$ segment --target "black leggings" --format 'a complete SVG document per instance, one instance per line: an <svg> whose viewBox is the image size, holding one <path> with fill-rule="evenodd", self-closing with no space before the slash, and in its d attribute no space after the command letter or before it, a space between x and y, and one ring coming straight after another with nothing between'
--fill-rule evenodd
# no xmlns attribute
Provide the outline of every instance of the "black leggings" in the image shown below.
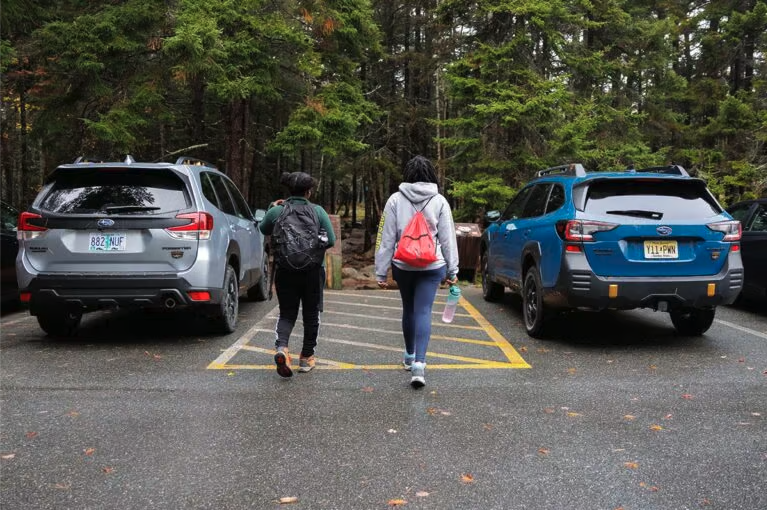
<svg viewBox="0 0 767 510"><path fill-rule="evenodd" d="M276 347L287 347L297 318L300 304L302 309L303 327L304 332L301 356L306 357L313 355L317 342L320 323L320 313L323 307L323 291L325 283L325 269L321 267L305 271L294 271L278 268L275 277L275 284L279 305L279 316L276 328Z"/></svg>

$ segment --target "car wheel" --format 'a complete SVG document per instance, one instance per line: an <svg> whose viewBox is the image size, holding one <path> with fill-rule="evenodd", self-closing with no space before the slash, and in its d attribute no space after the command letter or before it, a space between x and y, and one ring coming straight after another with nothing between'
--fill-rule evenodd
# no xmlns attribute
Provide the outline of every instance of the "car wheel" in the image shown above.
<svg viewBox="0 0 767 510"><path fill-rule="evenodd" d="M545 309L543 301L541 278L537 267L534 266L529 268L525 274L522 293L523 317L526 330L529 336L536 338L541 338L543 334Z"/></svg>
<svg viewBox="0 0 767 510"><path fill-rule="evenodd" d="M213 317L214 322L217 330L227 334L235 331L237 326L239 298L237 280L234 270L230 265L226 266L224 281L222 300L218 305Z"/></svg>
<svg viewBox="0 0 767 510"><path fill-rule="evenodd" d="M700 309L693 308L671 311L670 316L672 322L676 330L680 335L689 336L700 336L710 328L714 320L715 312L715 308L705 309Z"/></svg>
<svg viewBox="0 0 767 510"><path fill-rule="evenodd" d="M481 277L483 296L484 300L491 302L495 302L501 300L504 294L504 286L494 282L490 279L488 272L488 256L486 252L482 254L481 261Z"/></svg>
<svg viewBox="0 0 767 510"><path fill-rule="evenodd" d="M38 324L44 332L53 337L70 337L75 335L82 319L82 313L78 312L64 312L57 311L53 312L45 312L37 315Z"/></svg>
<svg viewBox="0 0 767 510"><path fill-rule="evenodd" d="M268 259L268 253L263 253L263 260L262 275L257 284L248 290L248 299L255 301L264 301L268 298L268 294L270 282L270 275L269 271L270 269Z"/></svg>

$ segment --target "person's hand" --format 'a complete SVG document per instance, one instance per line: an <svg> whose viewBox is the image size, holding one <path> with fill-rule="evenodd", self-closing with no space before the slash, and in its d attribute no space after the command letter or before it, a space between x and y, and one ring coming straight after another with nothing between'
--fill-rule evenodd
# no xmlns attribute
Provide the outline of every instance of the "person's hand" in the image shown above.
<svg viewBox="0 0 767 510"><path fill-rule="evenodd" d="M286 201L283 199L279 199L274 202L275 207L276 206L281 205Z"/></svg>
<svg viewBox="0 0 767 510"><path fill-rule="evenodd" d="M377 283L379 288L383 289L387 289L388 287L388 282L386 281L378 281Z"/></svg>
<svg viewBox="0 0 767 510"><path fill-rule="evenodd" d="M454 285L457 284L458 280L458 279L457 275L455 275L451 278L449 275L446 279L445 282L450 285Z"/></svg>

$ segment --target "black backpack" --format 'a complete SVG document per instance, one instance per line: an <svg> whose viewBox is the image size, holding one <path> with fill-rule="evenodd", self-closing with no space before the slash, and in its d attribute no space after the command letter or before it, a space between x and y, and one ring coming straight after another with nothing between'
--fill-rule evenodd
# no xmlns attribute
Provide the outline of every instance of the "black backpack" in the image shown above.
<svg viewBox="0 0 767 510"><path fill-rule="evenodd" d="M293 203L286 201L283 205L283 210L275 222L271 236L274 255L275 265L283 269L302 271L313 269L322 265L326 246L320 238L322 233L320 227L319 218L314 204Z"/></svg>

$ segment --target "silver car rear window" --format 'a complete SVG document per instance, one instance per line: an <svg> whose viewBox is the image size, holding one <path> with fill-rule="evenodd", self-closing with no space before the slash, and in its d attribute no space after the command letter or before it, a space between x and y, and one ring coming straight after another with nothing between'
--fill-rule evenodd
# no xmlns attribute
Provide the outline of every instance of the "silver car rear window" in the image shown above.
<svg viewBox="0 0 767 510"><path fill-rule="evenodd" d="M184 181L171 170L156 169L98 168L85 170L62 170L53 176L53 185L40 204L41 209L56 213L86 214L95 213L143 214L161 214L186 209L190 205Z"/></svg>

